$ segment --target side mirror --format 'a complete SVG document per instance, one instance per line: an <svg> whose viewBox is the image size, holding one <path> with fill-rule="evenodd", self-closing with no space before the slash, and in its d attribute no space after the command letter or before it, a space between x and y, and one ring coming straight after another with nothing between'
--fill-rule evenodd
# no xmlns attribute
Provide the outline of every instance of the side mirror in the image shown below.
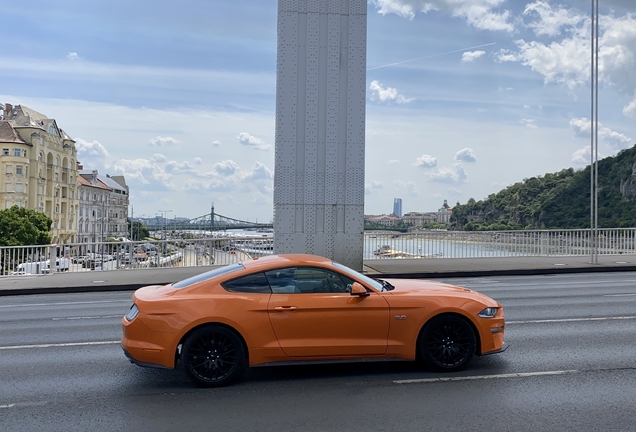
<svg viewBox="0 0 636 432"><path fill-rule="evenodd" d="M364 297L371 295L369 293L363 285L355 281L352 285L351 289L351 293L349 293L353 296Z"/></svg>

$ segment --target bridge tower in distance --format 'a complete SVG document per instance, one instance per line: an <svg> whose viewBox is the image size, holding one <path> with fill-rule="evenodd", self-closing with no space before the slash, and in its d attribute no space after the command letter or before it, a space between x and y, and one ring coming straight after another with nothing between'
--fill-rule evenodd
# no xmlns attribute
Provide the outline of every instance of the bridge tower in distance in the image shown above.
<svg viewBox="0 0 636 432"><path fill-rule="evenodd" d="M329 257L358 270L362 270L364 215L365 104L367 0L278 0L278 33L274 215L275 253L312 253Z"/></svg>

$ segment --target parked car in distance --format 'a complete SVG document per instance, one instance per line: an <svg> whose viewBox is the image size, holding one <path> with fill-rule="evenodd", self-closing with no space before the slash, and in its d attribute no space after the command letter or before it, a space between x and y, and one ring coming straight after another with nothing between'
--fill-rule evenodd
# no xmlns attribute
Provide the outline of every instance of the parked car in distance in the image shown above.
<svg viewBox="0 0 636 432"><path fill-rule="evenodd" d="M431 281L402 279L384 280L371 278L329 259L312 255L290 254L261 257L223 267L165 286L150 286L139 289L132 295L133 305L122 321L123 332L121 342L125 354L133 364L149 367L175 368L180 361L195 384L205 387L215 387L229 384L239 378L248 367L294 361L341 361L359 359L392 360L398 359L417 360L428 367L442 371L456 371L466 367L473 356L504 352L504 315L502 305L489 297L468 289Z"/></svg>
<svg viewBox="0 0 636 432"><path fill-rule="evenodd" d="M83 263L87 258L88 260L88 256L84 255L80 255L82 256L76 256L72 258L72 262L75 264L79 264Z"/></svg>

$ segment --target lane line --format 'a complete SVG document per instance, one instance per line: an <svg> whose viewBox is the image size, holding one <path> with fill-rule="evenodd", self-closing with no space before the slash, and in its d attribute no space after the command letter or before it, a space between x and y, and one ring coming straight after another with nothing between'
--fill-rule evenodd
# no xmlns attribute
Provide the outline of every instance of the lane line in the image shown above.
<svg viewBox="0 0 636 432"><path fill-rule="evenodd" d="M558 323L573 322L596 321L602 321L625 320L632 320L636 319L636 316L619 316L617 317L602 317L580 318L556 319L530 320L508 321L505 322L506 325L540 323Z"/></svg>
<svg viewBox="0 0 636 432"><path fill-rule="evenodd" d="M5 408L11 408L15 406L16 404L14 403L12 404L4 405L0 405L0 409Z"/></svg>
<svg viewBox="0 0 636 432"><path fill-rule="evenodd" d="M556 371L529 372L521 373L513 373L490 375L464 376L460 377L446 377L432 378L418 379L396 380L393 381L394 384L403 384L426 383L457 381L479 380L513 378L518 378L540 376L547 376L569 374L578 373L578 370L560 370Z"/></svg>
<svg viewBox="0 0 636 432"><path fill-rule="evenodd" d="M74 320L91 319L95 319L116 318L120 318L124 315L120 314L119 314L117 315L93 316L86 316L72 317L52 318L51 320L55 321L68 320Z"/></svg>
<svg viewBox="0 0 636 432"><path fill-rule="evenodd" d="M119 344L122 342L118 340L116 341L105 341L87 342L65 343L40 344L34 345L27 345L5 346L0 346L0 350L28 349L40 348L61 347L87 346L102 345Z"/></svg>
<svg viewBox="0 0 636 432"><path fill-rule="evenodd" d="M629 294L608 294L602 296L611 297L621 297L636 296L636 293L633 293Z"/></svg>
<svg viewBox="0 0 636 432"><path fill-rule="evenodd" d="M81 302L68 302L50 303L28 304L3 305L0 305L0 308L24 307L41 306L48 306L65 305L88 304L93 304L116 303L125 303L129 304L132 303L132 300L114 300L110 301L106 300L104 301L95 301L87 302L89 301Z"/></svg>
<svg viewBox="0 0 636 432"><path fill-rule="evenodd" d="M556 286L571 285L573 289L580 285L610 284L614 285L622 283L631 283L636 282L636 280L607 280L605 281L595 281L565 282L543 283L539 282L535 283L517 284L502 282L497 282L497 286L492 288L500 289L512 287L537 286L539 289L550 286ZM487 288L487 283L480 284L470 283L462 284L460 281L454 284L464 287Z"/></svg>

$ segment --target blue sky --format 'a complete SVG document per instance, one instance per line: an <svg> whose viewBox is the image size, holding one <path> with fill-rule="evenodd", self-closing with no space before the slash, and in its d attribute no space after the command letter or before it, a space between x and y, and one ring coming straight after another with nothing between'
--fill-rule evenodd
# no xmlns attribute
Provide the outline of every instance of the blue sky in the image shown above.
<svg viewBox="0 0 636 432"><path fill-rule="evenodd" d="M276 0L131 2L58 0L54 3L35 0L26 6L7 2L0 4L3 25L0 58L0 101L28 106L54 119L76 142L83 167L114 175L124 174L130 186L135 215L155 216L159 209L173 209L171 216L193 217L205 214L213 201L218 213L243 219L271 221L274 154L276 38ZM403 198L403 211L435 211L446 198L450 204L484 197L522 179L569 167L582 168L589 159L589 0L465 0L375 0L368 3L366 179L365 214L391 213L393 197ZM636 144L636 3L631 0L601 0L601 33L600 152L605 157Z"/></svg>

